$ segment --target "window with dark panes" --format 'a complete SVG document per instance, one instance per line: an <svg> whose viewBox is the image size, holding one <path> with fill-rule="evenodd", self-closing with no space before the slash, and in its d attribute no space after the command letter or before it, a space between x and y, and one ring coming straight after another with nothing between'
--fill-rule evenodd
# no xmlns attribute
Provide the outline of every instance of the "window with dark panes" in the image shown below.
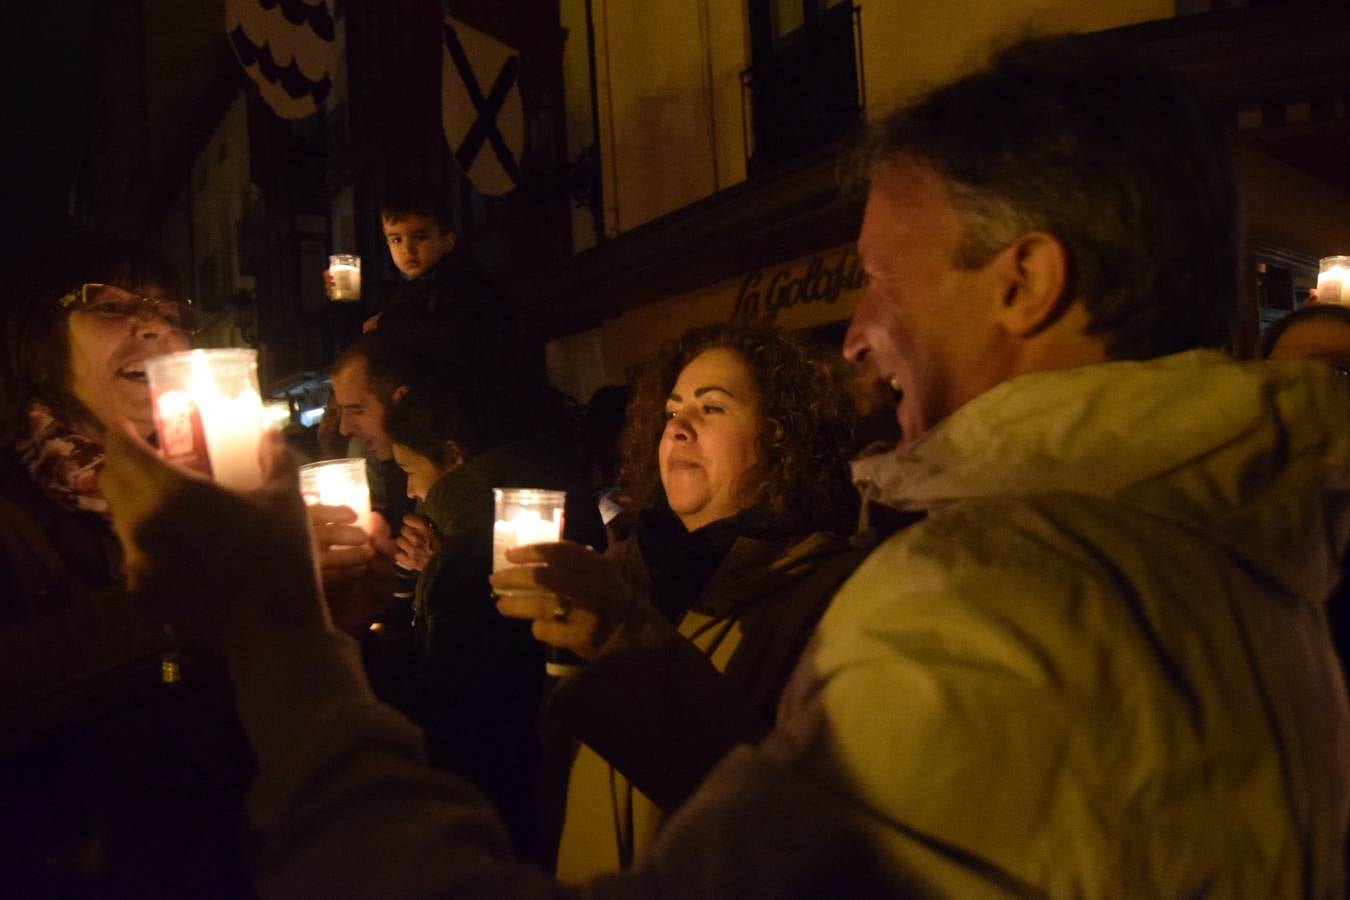
<svg viewBox="0 0 1350 900"><path fill-rule="evenodd" d="M863 105L858 47L860 23L855 5L847 0L749 0L751 65L744 76L752 135L748 149L748 164L752 175L770 171L829 144L846 134L859 120Z"/></svg>

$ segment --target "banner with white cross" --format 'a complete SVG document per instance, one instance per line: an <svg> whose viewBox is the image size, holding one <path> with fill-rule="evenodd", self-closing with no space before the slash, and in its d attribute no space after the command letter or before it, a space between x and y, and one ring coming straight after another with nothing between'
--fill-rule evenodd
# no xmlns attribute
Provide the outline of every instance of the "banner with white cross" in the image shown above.
<svg viewBox="0 0 1350 900"><path fill-rule="evenodd" d="M513 190L520 181L520 158L524 142L524 116L518 80L520 57L514 49L448 16L443 25L442 116L443 132L459 167L482 194L498 197Z"/></svg>

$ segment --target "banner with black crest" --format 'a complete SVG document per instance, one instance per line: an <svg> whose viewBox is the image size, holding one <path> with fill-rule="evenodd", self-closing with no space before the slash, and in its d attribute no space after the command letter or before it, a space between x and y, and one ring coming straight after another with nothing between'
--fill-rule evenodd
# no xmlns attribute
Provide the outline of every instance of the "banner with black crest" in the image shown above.
<svg viewBox="0 0 1350 900"><path fill-rule="evenodd" d="M226 0L226 33L237 58L251 79L258 85L263 98L279 117L290 120L305 118L321 109L332 88L332 73L336 63L335 34L332 0Z"/></svg>

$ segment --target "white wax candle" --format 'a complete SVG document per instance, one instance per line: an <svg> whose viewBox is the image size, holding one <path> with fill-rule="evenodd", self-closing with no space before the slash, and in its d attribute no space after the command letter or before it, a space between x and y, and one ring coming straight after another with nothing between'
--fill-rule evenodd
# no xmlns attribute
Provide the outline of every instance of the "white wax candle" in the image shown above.
<svg viewBox="0 0 1350 900"><path fill-rule="evenodd" d="M563 509L553 509L551 518L546 519L537 511L530 509L517 509L509 519L497 519L494 525L494 573L515 565L506 559L505 553L509 548L539 543L549 543L561 540Z"/></svg>
<svg viewBox="0 0 1350 900"><path fill-rule="evenodd" d="M1350 291L1345 291L1345 281L1350 275L1350 269L1340 265L1332 265L1319 273L1317 284L1318 301L1322 303L1350 303Z"/></svg>
<svg viewBox="0 0 1350 900"><path fill-rule="evenodd" d="M361 286L361 272L358 266L343 264L335 264L330 267L330 271L333 281L333 289L332 296L334 300L356 300L360 298Z"/></svg>
<svg viewBox="0 0 1350 900"><path fill-rule="evenodd" d="M319 503L328 506L345 506L357 513L357 525L369 534L372 526L372 515L369 491L363 478L359 483L344 468L335 466L318 466L315 470L315 478Z"/></svg>
<svg viewBox="0 0 1350 900"><path fill-rule="evenodd" d="M262 484L261 468L257 455L264 425L263 405L257 388L256 351L243 349L189 350L150 358L145 365L152 397L161 452L176 463L212 476L216 482L235 490L251 490Z"/></svg>
<svg viewBox="0 0 1350 900"><path fill-rule="evenodd" d="M189 388L199 410L213 477L219 483L235 490L253 490L261 485L262 477L258 453L262 433L263 407L257 391L246 389L233 398L222 396L213 383L198 381Z"/></svg>

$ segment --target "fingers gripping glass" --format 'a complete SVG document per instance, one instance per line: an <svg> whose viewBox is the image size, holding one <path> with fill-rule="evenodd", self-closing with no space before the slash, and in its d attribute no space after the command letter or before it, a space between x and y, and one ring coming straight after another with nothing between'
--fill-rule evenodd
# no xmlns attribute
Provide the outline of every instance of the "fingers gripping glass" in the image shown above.
<svg viewBox="0 0 1350 900"><path fill-rule="evenodd" d="M149 321L156 317L162 319L172 328L186 334L195 333L203 324L202 315L191 301L141 296L117 286L99 283L86 283L58 299L57 306L63 309L72 308L102 319L121 321Z"/></svg>

